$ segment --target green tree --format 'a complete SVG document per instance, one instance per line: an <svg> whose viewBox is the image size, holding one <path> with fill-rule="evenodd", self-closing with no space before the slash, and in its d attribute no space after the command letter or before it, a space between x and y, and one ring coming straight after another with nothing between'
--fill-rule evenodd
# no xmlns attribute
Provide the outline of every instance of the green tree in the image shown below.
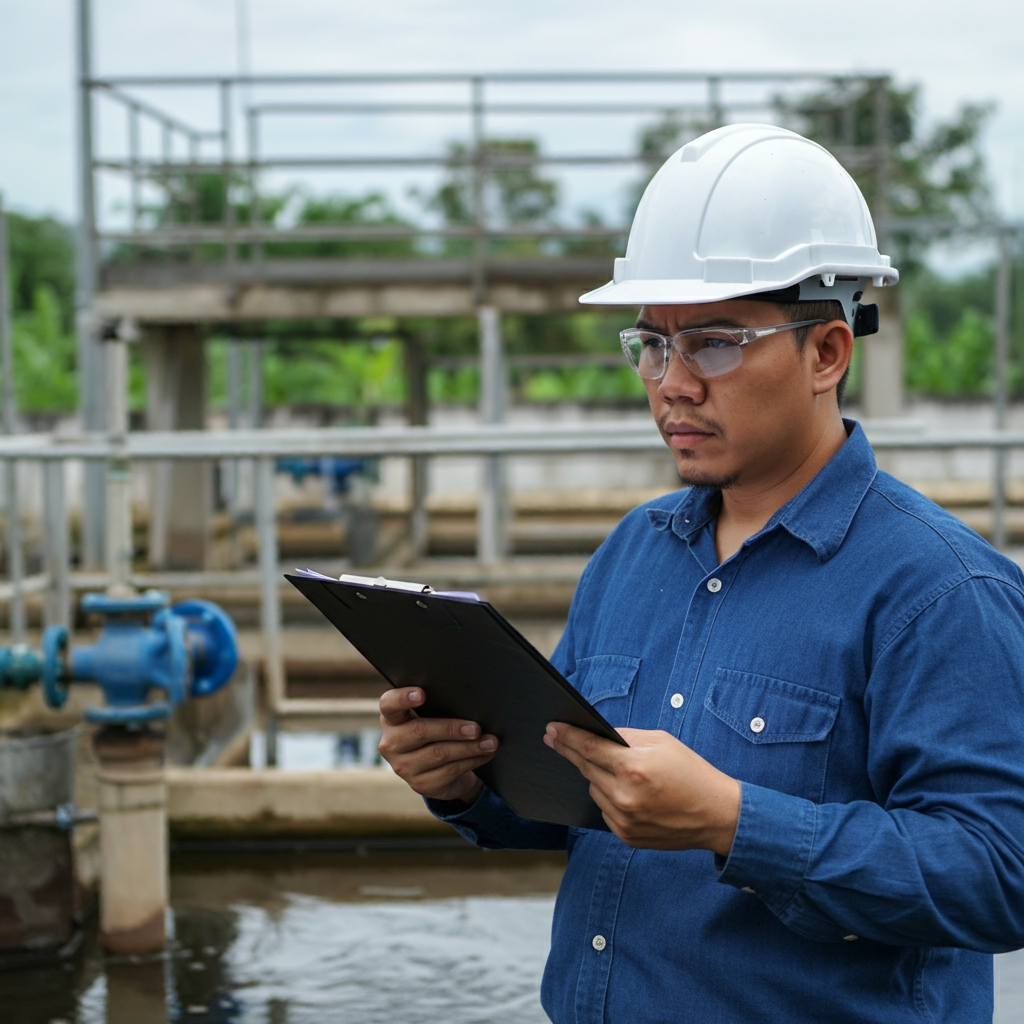
<svg viewBox="0 0 1024 1024"><path fill-rule="evenodd" d="M63 322L65 318L58 295L49 283L37 285L30 311L22 310L13 317L12 342L14 366L14 387L17 408L23 413L70 412L75 409L77 396L75 339Z"/></svg>
<svg viewBox="0 0 1024 1024"><path fill-rule="evenodd" d="M14 314L34 312L37 305L37 295L40 288L48 288L56 305L58 318L63 330L70 330L73 320L75 280L73 234L69 226L50 216L36 217L8 212L7 218L12 304Z"/></svg>

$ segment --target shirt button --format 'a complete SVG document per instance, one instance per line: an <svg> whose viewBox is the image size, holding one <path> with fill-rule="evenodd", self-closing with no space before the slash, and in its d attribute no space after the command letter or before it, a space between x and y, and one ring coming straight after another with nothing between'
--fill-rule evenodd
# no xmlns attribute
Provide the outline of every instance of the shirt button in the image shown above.
<svg viewBox="0 0 1024 1024"><path fill-rule="evenodd" d="M858 936L854 934L849 934L842 937L844 941L850 942L858 940Z"/></svg>
<svg viewBox="0 0 1024 1024"><path fill-rule="evenodd" d="M722 585L720 580L717 578L712 578L707 583L707 589L712 593L716 593L720 590Z"/></svg>
<svg viewBox="0 0 1024 1024"><path fill-rule="evenodd" d="M684 704L684 699L683 695L679 693L674 693L670 699L670 703L672 707L678 709Z"/></svg>
<svg viewBox="0 0 1024 1024"><path fill-rule="evenodd" d="M749 727L751 731L757 734L761 733L765 727L765 721L760 717L756 717L751 720Z"/></svg>
<svg viewBox="0 0 1024 1024"><path fill-rule="evenodd" d="M756 894L756 890L748 886L744 886L741 891L750 894Z"/></svg>
<svg viewBox="0 0 1024 1024"><path fill-rule="evenodd" d="M595 950L599 952L605 949L607 944L605 937L599 934L592 939L592 945Z"/></svg>

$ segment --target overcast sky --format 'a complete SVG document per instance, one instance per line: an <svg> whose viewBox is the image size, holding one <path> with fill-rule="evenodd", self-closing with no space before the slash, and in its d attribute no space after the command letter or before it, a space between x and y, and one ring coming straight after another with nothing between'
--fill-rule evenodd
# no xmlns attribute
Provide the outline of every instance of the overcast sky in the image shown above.
<svg viewBox="0 0 1024 1024"><path fill-rule="evenodd" d="M1010 0L859 0L857 4L763 0L719 0L712 4L670 0L515 0L359 0L250 0L251 58L254 72L453 70L459 71L656 69L718 71L814 69L824 71L885 71L902 84L921 83L927 118L949 115L964 101L994 101L997 106L984 140L1000 209L1013 216L1024 216L1024 162L1024 14ZM0 189L9 208L74 215L73 0L0 0ZM93 0L95 74L221 73L236 70L236 0Z"/></svg>

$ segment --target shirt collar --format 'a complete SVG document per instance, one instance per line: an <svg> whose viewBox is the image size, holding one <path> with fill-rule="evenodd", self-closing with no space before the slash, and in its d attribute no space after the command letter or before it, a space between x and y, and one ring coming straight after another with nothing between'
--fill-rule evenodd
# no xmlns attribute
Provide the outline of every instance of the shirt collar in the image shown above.
<svg viewBox="0 0 1024 1024"><path fill-rule="evenodd" d="M775 513L760 533L780 527L811 547L821 561L827 560L838 550L863 499L875 478L877 467L872 449L860 425L853 420L843 420L848 436L847 440L831 459L801 491ZM720 490L692 487L685 491L681 499L671 508L649 508L646 513L653 527L662 531L671 528L676 535L691 545L698 533L717 515L720 505Z"/></svg>

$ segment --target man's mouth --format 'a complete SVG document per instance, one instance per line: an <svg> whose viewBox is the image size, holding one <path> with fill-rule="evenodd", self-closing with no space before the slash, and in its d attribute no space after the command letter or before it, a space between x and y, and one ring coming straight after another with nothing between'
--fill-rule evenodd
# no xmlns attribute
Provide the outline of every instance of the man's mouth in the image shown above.
<svg viewBox="0 0 1024 1024"><path fill-rule="evenodd" d="M675 424L665 424L663 430L673 448L688 448L702 443L715 436L714 433L689 422L682 422Z"/></svg>

